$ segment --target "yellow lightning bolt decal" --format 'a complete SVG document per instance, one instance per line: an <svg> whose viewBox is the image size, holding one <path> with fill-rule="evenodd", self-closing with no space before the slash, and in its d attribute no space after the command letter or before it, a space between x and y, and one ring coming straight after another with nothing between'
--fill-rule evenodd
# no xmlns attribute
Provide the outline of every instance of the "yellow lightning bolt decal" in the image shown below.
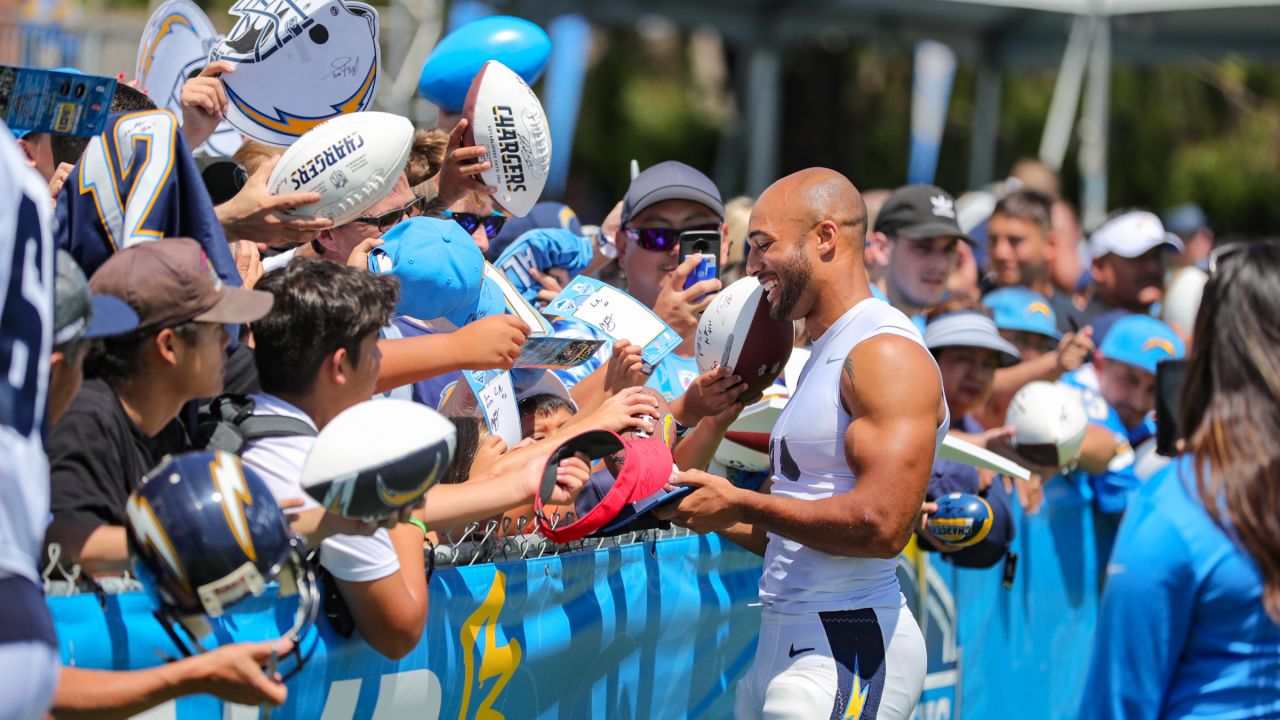
<svg viewBox="0 0 1280 720"><path fill-rule="evenodd" d="M246 104L241 98L228 88L228 99L250 119L269 129L285 134L300 136L309 130L333 117L329 116L306 118L293 115L278 109L279 117L274 118L264 114ZM358 111L373 85L376 75L376 64L371 64L368 72L359 89L348 99L334 106L340 115Z"/></svg>
<svg viewBox="0 0 1280 720"><path fill-rule="evenodd" d="M861 717L871 686L863 687L860 678L857 658L855 657L853 672L853 681L850 700L843 715L843 720L857 720Z"/></svg>
<svg viewBox="0 0 1280 720"><path fill-rule="evenodd" d="M186 17L179 15L172 15L164 20L159 31L145 54L146 59L141 73L144 78L148 76L153 62L155 52L161 40L173 30L175 26L184 26L193 33L196 33L195 28Z"/></svg>

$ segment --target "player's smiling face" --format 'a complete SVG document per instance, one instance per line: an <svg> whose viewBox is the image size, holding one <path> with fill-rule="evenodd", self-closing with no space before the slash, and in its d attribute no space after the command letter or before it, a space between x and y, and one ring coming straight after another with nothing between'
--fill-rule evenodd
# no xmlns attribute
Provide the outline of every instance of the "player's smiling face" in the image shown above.
<svg viewBox="0 0 1280 720"><path fill-rule="evenodd" d="M795 219L780 219L769 196L764 195L753 211L748 232L747 272L758 279L765 290L771 317L776 320L792 320L805 315L808 308L800 308L811 273L810 260L806 254L804 233Z"/></svg>

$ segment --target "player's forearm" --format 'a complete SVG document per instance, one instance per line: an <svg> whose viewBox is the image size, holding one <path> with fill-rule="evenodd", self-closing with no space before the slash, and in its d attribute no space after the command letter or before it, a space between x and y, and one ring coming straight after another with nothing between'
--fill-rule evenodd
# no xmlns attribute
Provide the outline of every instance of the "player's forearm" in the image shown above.
<svg viewBox="0 0 1280 720"><path fill-rule="evenodd" d="M734 496L737 514L741 521L764 532L772 532L819 551L833 555L852 557L891 558L900 553L908 540L914 517L894 519L891 508L874 506L857 497L856 491L824 500L808 501L742 490Z"/></svg>
<svg viewBox="0 0 1280 720"><path fill-rule="evenodd" d="M763 556L767 548L768 540L766 532L755 526L743 523L739 523L718 532L720 536L752 553Z"/></svg>
<svg viewBox="0 0 1280 720"><path fill-rule="evenodd" d="M128 718L172 699L199 691L202 663L195 657L143 670L120 672L91 670L69 667L62 668L52 710L53 718L81 718L96 720L112 720L116 718Z"/></svg>

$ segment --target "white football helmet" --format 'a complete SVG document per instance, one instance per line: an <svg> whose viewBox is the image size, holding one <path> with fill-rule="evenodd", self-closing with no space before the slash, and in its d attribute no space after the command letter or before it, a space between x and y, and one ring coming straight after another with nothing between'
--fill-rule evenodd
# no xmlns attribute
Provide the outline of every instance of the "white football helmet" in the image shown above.
<svg viewBox="0 0 1280 720"><path fill-rule="evenodd" d="M209 60L227 60L237 63L237 70L224 78L229 100L227 120L247 136L270 145L286 147L314 126L342 114L370 109L376 94L379 70L378 16L373 7L361 2L334 0L238 0L229 11L239 19L228 35L214 47Z"/></svg>

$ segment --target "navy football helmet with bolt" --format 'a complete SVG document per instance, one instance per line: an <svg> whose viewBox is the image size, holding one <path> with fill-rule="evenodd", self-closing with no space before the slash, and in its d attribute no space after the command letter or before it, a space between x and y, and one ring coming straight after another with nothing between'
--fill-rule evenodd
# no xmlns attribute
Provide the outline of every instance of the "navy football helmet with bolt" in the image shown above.
<svg viewBox="0 0 1280 720"><path fill-rule="evenodd" d="M299 603L292 627L284 634L296 643L313 623L320 602L314 575L305 560L305 543L290 529L287 519L263 481L236 456L222 451L203 451L166 458L146 476L127 501L128 542L134 571L157 606L156 615L182 653L194 654L173 626L182 626L197 652L205 650L198 641L211 630L207 618L218 618L230 606L250 596L262 595L272 581L279 583L279 597L298 595Z"/></svg>

